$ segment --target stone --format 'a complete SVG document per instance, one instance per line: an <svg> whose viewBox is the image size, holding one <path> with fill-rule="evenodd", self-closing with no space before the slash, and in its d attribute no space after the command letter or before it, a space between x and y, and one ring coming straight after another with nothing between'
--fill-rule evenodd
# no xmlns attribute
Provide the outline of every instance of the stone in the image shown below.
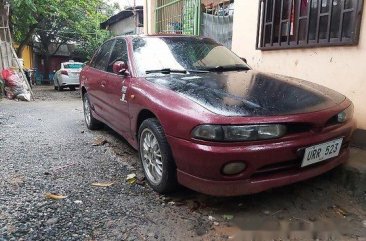
<svg viewBox="0 0 366 241"><path fill-rule="evenodd" d="M50 218L52 219L48 219L46 222L46 225L52 225L57 223L58 222L58 218Z"/></svg>

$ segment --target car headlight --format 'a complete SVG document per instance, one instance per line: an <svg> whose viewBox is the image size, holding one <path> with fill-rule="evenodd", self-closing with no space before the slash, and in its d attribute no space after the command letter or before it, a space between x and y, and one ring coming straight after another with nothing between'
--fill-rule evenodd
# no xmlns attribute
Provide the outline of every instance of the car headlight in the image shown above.
<svg viewBox="0 0 366 241"><path fill-rule="evenodd" d="M350 105L348 108L341 112L337 115L337 121L338 123L342 123L346 122L351 119L353 118L353 113L354 109L353 105Z"/></svg>
<svg viewBox="0 0 366 241"><path fill-rule="evenodd" d="M227 125L223 126L219 125L201 125L196 127L192 132L192 136L197 139L215 141L242 141L263 140L277 138L282 137L286 132L286 126L278 124L264 124L262 125Z"/></svg>

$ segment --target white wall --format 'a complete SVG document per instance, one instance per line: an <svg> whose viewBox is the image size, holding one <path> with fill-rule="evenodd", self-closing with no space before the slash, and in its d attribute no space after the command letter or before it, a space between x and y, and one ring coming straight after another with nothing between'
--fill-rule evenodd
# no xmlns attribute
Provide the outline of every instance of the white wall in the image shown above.
<svg viewBox="0 0 366 241"><path fill-rule="evenodd" d="M300 78L315 82L333 89L345 95L352 100L355 106L355 114L358 124L358 128L366 129L366 13L366 3L364 6L364 14L361 25L360 42L358 46L344 47L330 47L301 49L283 50L261 51L255 49L257 29L258 9L258 1L250 0L235 1L235 10L233 32L233 50L242 57L246 57L249 65L258 70L282 74Z"/></svg>
<svg viewBox="0 0 366 241"><path fill-rule="evenodd" d="M121 35L126 34L131 32L135 33L135 20L134 16L131 16L131 17L121 20L123 21L118 21L118 22L110 26L110 31L115 35Z"/></svg>
<svg viewBox="0 0 366 241"><path fill-rule="evenodd" d="M151 34L155 33L155 10L157 2L156 0L145 0L143 1L144 17L144 33L147 34Z"/></svg>

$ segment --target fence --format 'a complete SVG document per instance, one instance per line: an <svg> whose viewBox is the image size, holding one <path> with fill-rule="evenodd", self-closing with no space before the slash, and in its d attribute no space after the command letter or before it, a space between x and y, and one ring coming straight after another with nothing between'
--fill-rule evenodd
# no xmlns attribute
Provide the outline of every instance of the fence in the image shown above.
<svg viewBox="0 0 366 241"><path fill-rule="evenodd" d="M173 33L177 34L198 35L199 31L199 15L200 0L158 0L156 10L155 8L156 28L156 32L161 33Z"/></svg>
<svg viewBox="0 0 366 241"><path fill-rule="evenodd" d="M155 33L174 34L179 34L203 36L212 38L226 46L231 48L232 36L232 28L234 9L234 0L157 0L157 4L155 10Z"/></svg>

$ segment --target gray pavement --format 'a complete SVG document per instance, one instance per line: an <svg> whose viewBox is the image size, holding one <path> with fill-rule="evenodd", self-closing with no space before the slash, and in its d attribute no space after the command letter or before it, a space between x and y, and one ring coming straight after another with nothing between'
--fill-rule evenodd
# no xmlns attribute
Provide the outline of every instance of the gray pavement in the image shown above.
<svg viewBox="0 0 366 241"><path fill-rule="evenodd" d="M259 235L270 236L270 241L277 235L284 240L353 240L361 241L366 237L366 196L362 190L356 193L349 189L337 172L343 172L344 168L339 169L308 181L254 195L231 198L214 198L182 188L177 192L168 196L162 196L155 193L142 181L133 185L126 183L126 176L131 173L136 173L141 178L141 171L136 152L119 136L108 128L93 132L86 129L83 119L81 102L79 93L70 91L56 92L50 87L37 87L34 91L37 99L30 103L5 100L0 101L0 240L185 240L252 240ZM55 200L46 197L46 192L67 196L63 199ZM90 185L95 182L113 182L111 187L97 187ZM359 156L359 151L355 149L352 156ZM106 143L99 146L100 140ZM363 157L359 159L362 166Z"/></svg>

